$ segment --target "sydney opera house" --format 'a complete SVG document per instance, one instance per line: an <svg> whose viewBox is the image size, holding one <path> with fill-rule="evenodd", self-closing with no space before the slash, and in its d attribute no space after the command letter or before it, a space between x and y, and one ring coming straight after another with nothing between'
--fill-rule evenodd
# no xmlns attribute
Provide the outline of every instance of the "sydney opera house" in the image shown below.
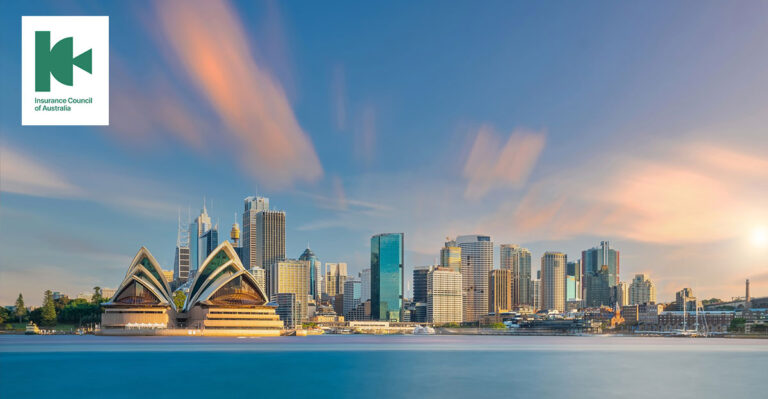
<svg viewBox="0 0 768 399"><path fill-rule="evenodd" d="M175 305L170 287L158 263L146 248L142 247L132 261L124 279L111 299L104 306L100 335L191 335L214 336L279 336L284 326L273 306L269 306L267 297L254 278L244 267L231 244L225 241L213 251L199 268L191 284L183 307L179 310Z"/></svg>

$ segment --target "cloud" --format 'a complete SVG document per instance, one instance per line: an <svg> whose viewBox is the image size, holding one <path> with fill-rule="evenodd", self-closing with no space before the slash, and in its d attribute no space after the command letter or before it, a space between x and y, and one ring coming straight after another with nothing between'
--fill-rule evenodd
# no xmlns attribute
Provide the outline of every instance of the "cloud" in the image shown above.
<svg viewBox="0 0 768 399"><path fill-rule="evenodd" d="M370 164L374 159L376 154L375 150L376 138L376 109L372 106L368 105L363 108L360 114L359 126L356 132L354 140L354 153L356 158L366 164Z"/></svg>
<svg viewBox="0 0 768 399"><path fill-rule="evenodd" d="M480 199L494 189L505 187L519 187L524 184L544 148L546 139L544 134L522 130L514 130L505 143L489 126L483 126L477 130L475 140L463 170L463 176L468 180L464 196L468 199Z"/></svg>
<svg viewBox="0 0 768 399"><path fill-rule="evenodd" d="M78 196L82 194L82 190L62 176L52 168L16 150L3 145L0 149L0 191L35 196L61 198Z"/></svg>
<svg viewBox="0 0 768 399"><path fill-rule="evenodd" d="M264 68L256 63L251 51L252 45L247 38L244 27L229 3L200 1L188 2L168 1L157 3L157 12L163 36L159 39L167 43L178 64L190 82L205 98L221 119L234 144L236 156L243 168L251 175L272 188L284 187L295 181L314 181L322 176L323 171L313 145L307 135L299 125L282 87Z"/></svg>
<svg viewBox="0 0 768 399"><path fill-rule="evenodd" d="M755 220L765 219L768 215L760 199L768 195L768 187L764 183L768 157L760 157L742 150L705 143L666 143L654 148L631 150L634 155L617 151L596 161L587 161L534 182L521 200L514 205L508 204L488 219L488 224L506 224L517 227L521 235L529 239L564 239L580 235L609 236L654 243L671 244L705 242L729 239L743 235Z"/></svg>
<svg viewBox="0 0 768 399"><path fill-rule="evenodd" d="M0 148L0 192L11 193L46 198L63 198L93 202L121 211L127 211L138 215L155 218L160 217L173 218L178 208L173 199L173 193L169 193L165 185L146 180L133 178L120 173L113 173L100 168L76 167L70 164L65 168L47 164L22 152L5 145ZM66 170L66 175L57 171Z"/></svg>
<svg viewBox="0 0 768 399"><path fill-rule="evenodd" d="M346 91L345 74L343 66L337 65L333 68L331 80L331 92L332 116L337 130L342 131L346 129Z"/></svg>

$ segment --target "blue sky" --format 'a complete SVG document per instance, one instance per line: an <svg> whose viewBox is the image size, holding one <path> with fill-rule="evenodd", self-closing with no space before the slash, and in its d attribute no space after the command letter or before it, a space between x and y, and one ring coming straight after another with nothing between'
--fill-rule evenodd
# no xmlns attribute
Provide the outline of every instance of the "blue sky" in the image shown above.
<svg viewBox="0 0 768 399"><path fill-rule="evenodd" d="M114 287L140 245L145 245L169 269L176 237L177 210L198 212L204 196L222 231L228 231L245 195L269 196L272 205L287 212L287 256L299 256L308 242L323 262L347 262L354 273L367 266L370 235L382 232L406 232L406 268L433 263L446 235L489 233L496 243L516 243L529 247L537 259L545 250L562 250L572 258L606 238L621 252L622 281L644 271L657 282L661 300L673 299L675 291L687 285L702 297L742 295L743 280L750 277L755 295L768 295L767 249L758 241L768 225L768 74L768 6L763 2L586 2L574 4L562 2L412 3L228 2L58 2L2 3L1 21L0 172L0 303L11 303L20 290L34 304L48 288L75 294L96 285ZM21 127L20 122L20 24L22 15L110 15L110 127Z"/></svg>

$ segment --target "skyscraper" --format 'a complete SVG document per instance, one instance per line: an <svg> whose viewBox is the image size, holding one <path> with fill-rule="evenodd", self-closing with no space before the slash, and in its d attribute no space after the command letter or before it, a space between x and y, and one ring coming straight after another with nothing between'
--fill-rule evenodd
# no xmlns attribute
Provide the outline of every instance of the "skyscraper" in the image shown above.
<svg viewBox="0 0 768 399"><path fill-rule="evenodd" d="M628 283L624 282L619 282L618 284L611 288L611 301L613 306L618 306L620 307L629 305L629 287Z"/></svg>
<svg viewBox="0 0 768 399"><path fill-rule="evenodd" d="M512 296L513 306L531 304L529 289L530 289L531 271L531 252L527 249L514 244L502 244L500 248L500 267L503 269L509 269L512 273Z"/></svg>
<svg viewBox="0 0 768 399"><path fill-rule="evenodd" d="M371 320L390 320L399 321L402 308L403 291L404 287L403 275L404 261L404 233L388 233L375 235L371 239Z"/></svg>
<svg viewBox="0 0 768 399"><path fill-rule="evenodd" d="M247 269L256 266L260 266L264 267L264 265L257 264L256 251L256 241L257 237L256 228L256 213L269 210L269 198L250 196L244 199L244 208L242 226L242 254L241 258L243 264Z"/></svg>
<svg viewBox="0 0 768 399"><path fill-rule="evenodd" d="M608 241L601 241L600 246L589 249L582 252L582 264L586 291L584 295L586 306L592 307L604 305L610 305L610 288L619 283L620 261L620 255L618 250L611 249ZM589 281L593 279L597 279L600 281ZM607 288L602 286L607 282ZM603 266L607 267L603 271Z"/></svg>
<svg viewBox="0 0 768 399"><path fill-rule="evenodd" d="M582 292L581 283L581 260L572 261L567 263L566 276L566 302L580 301Z"/></svg>
<svg viewBox="0 0 768 399"><path fill-rule="evenodd" d="M268 270L267 277L268 294L270 298L277 298L277 294L281 294L290 293L295 294L295 298L299 311L295 318L296 322L302 322L307 320L309 291L309 280L310 268L309 261L288 259L273 262Z"/></svg>
<svg viewBox="0 0 768 399"><path fill-rule="evenodd" d="M361 282L358 280L348 280L344 282L343 307L343 313L342 313L345 317L352 311L358 307L361 303Z"/></svg>
<svg viewBox="0 0 768 399"><path fill-rule="evenodd" d="M656 292L655 285L646 274L636 274L631 283L629 289L629 297L630 305L640 305L648 303L656 303Z"/></svg>
<svg viewBox="0 0 768 399"><path fill-rule="evenodd" d="M199 248L200 241L199 238L211 228L211 219L208 215L205 200L201 212L201 214L190 223L188 231L190 251L190 272L196 272L199 265L204 261L208 254L205 250Z"/></svg>
<svg viewBox="0 0 768 399"><path fill-rule="evenodd" d="M265 210L256 213L256 225L255 266L260 266L268 270L270 265L275 262L280 260L285 259L285 212L281 211Z"/></svg>
<svg viewBox="0 0 768 399"><path fill-rule="evenodd" d="M474 322L479 320L480 316L486 314L488 309L488 281L489 273L493 267L493 243L490 236L482 235L466 235L457 237L456 242L461 249L462 267L461 271L464 294L464 321Z"/></svg>
<svg viewBox="0 0 768 399"><path fill-rule="evenodd" d="M367 301L371 299L371 268L367 268L360 271L361 289L361 302Z"/></svg>
<svg viewBox="0 0 768 399"><path fill-rule="evenodd" d="M331 297L344 293L344 283L347 278L347 263L334 263L326 262L325 265L324 288L324 293Z"/></svg>
<svg viewBox="0 0 768 399"><path fill-rule="evenodd" d="M541 259L541 308L547 310L556 310L561 312L565 311L565 275L567 259L565 254L558 252L546 252Z"/></svg>
<svg viewBox="0 0 768 399"><path fill-rule="evenodd" d="M531 280L530 289L530 303L533 307L533 309L537 311L541 309L541 282L539 278Z"/></svg>
<svg viewBox="0 0 768 399"><path fill-rule="evenodd" d="M203 264L207 257L215 250L219 243L218 236L218 225L214 225L214 226L206 231L199 237L198 242L198 254L199 264Z"/></svg>
<svg viewBox="0 0 768 399"><path fill-rule="evenodd" d="M427 321L438 324L447 323L460 323L463 319L463 307L462 278L460 273L450 268L438 267L428 272L427 277Z"/></svg>
<svg viewBox="0 0 768 399"><path fill-rule="evenodd" d="M177 287L186 283L189 277L190 265L189 231L182 226L180 213L179 215L178 222L177 242L174 253L174 274L173 278L174 286Z"/></svg>
<svg viewBox="0 0 768 399"><path fill-rule="evenodd" d="M513 305L512 300L512 271L509 269L495 269L490 272L489 279L489 305L488 312L498 314L511 310Z"/></svg>
<svg viewBox="0 0 768 399"><path fill-rule="evenodd" d="M458 245L455 240L449 240L445 242L443 249L441 247L440 256L440 266L442 267L449 268L457 272L461 273L461 249Z"/></svg>
<svg viewBox="0 0 768 399"><path fill-rule="evenodd" d="M321 271L321 262L310 248L308 246L300 256L298 260L305 260L310 262L310 296L316 300L321 299L323 277Z"/></svg>
<svg viewBox="0 0 768 399"><path fill-rule="evenodd" d="M413 297L412 301L415 303L426 303L427 297L427 275L431 270L434 266L427 266L421 267L414 268L413 273Z"/></svg>

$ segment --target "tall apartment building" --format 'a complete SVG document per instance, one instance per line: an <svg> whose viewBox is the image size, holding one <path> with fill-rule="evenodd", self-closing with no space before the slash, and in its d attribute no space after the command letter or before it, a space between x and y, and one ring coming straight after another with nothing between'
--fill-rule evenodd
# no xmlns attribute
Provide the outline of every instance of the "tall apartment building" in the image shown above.
<svg viewBox="0 0 768 399"><path fill-rule="evenodd" d="M264 197L249 196L244 199L244 211L242 217L242 254L241 259L244 266L249 269L257 266L266 267L262 264L259 264L256 257L256 244L257 240L256 217L256 213L269 210L269 199Z"/></svg>
<svg viewBox="0 0 768 399"><path fill-rule="evenodd" d="M277 298L277 294L291 293L295 294L295 298L299 311L295 319L299 322L307 321L309 293L309 280L310 268L309 261L287 259L273 262L267 275L268 294L270 298Z"/></svg>
<svg viewBox="0 0 768 399"><path fill-rule="evenodd" d="M655 284L650 279L647 274L636 274L629 286L629 300L631 305L639 305L649 303L656 303L656 291Z"/></svg>
<svg viewBox="0 0 768 399"><path fill-rule="evenodd" d="M555 252L546 252L541 259L541 308L547 310L556 310L561 312L565 311L565 275L567 259L565 253Z"/></svg>
<svg viewBox="0 0 768 399"><path fill-rule="evenodd" d="M490 236L482 235L465 235L457 237L456 241L461 250L462 264L461 268L462 280L462 288L464 292L464 321L473 322L478 321L480 316L487 314L488 306L488 276L493 267L493 243Z"/></svg>
<svg viewBox="0 0 768 399"><path fill-rule="evenodd" d="M540 279L531 280L530 289L530 301L533 309L537 311L541 309L541 283Z"/></svg>
<svg viewBox="0 0 768 399"><path fill-rule="evenodd" d="M625 282L620 282L612 288L611 299L612 305L621 307L629 305L629 284Z"/></svg>
<svg viewBox="0 0 768 399"><path fill-rule="evenodd" d="M442 267L449 268L457 272L461 273L461 266L462 262L461 257L461 249L458 245L455 240L449 240L445 242L444 247L440 251L440 266Z"/></svg>
<svg viewBox="0 0 768 399"><path fill-rule="evenodd" d="M400 321L403 308L404 274L404 233L388 233L375 235L371 239L371 319L383 321Z"/></svg>
<svg viewBox="0 0 768 399"><path fill-rule="evenodd" d="M330 263L326 262L325 264L324 293L331 297L344 293L344 283L347 278L347 263Z"/></svg>
<svg viewBox="0 0 768 399"><path fill-rule="evenodd" d="M450 268L438 267L428 272L427 277L427 321L438 324L449 323L461 323L463 319L463 302L462 277L460 273Z"/></svg>
<svg viewBox="0 0 768 399"><path fill-rule="evenodd" d="M490 272L489 277L489 305L488 312L497 314L509 311L513 308L512 291L512 271L509 269L495 269Z"/></svg>

